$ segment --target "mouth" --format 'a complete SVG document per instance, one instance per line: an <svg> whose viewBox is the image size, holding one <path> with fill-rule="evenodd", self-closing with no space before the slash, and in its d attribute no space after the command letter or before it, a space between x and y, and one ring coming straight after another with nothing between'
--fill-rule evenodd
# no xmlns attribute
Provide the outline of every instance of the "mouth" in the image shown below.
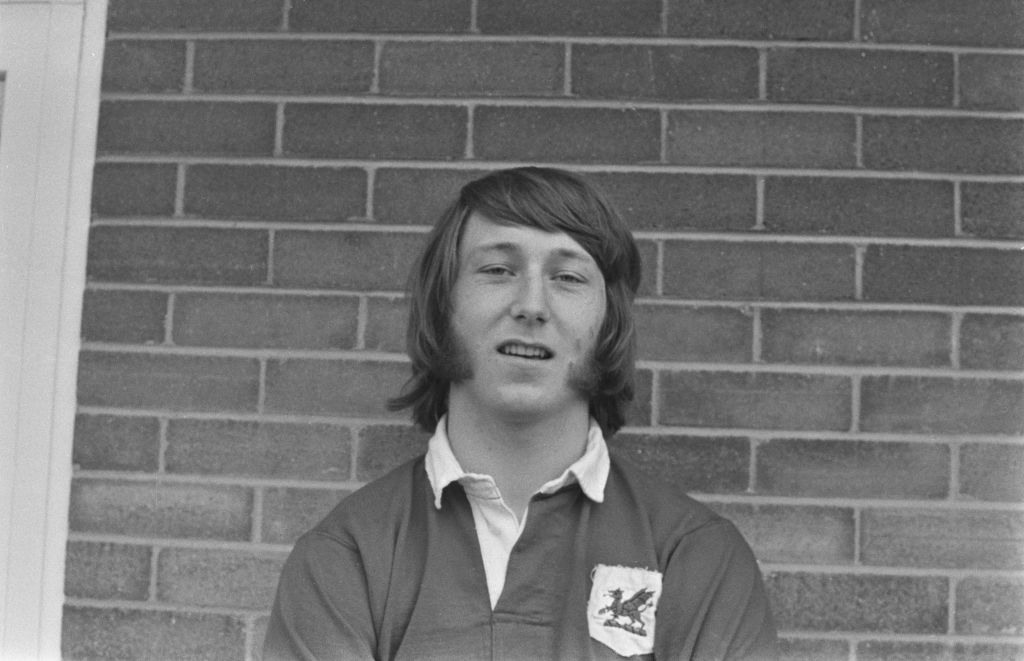
<svg viewBox="0 0 1024 661"><path fill-rule="evenodd" d="M531 360L547 360L553 357L553 352L542 345L516 342L506 342L499 345L497 349L499 353L509 356Z"/></svg>

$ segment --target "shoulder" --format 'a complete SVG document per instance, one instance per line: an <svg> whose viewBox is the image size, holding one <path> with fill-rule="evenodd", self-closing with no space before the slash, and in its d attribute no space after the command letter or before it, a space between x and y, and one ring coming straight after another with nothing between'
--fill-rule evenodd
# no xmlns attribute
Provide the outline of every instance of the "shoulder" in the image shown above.
<svg viewBox="0 0 1024 661"><path fill-rule="evenodd" d="M656 540L673 544L700 541L701 545L719 546L745 545L743 538L731 522L689 495L682 484L668 480L645 468L630 457L629 453L620 447L609 446L611 465L606 493L606 503L618 501L625 507L633 510L635 516L645 517Z"/></svg>
<svg viewBox="0 0 1024 661"><path fill-rule="evenodd" d="M325 538L354 543L359 538L386 533L387 529L400 525L415 508L430 504L430 490L423 463L423 456L421 455L400 465L384 475L368 483L346 497L304 537Z"/></svg>

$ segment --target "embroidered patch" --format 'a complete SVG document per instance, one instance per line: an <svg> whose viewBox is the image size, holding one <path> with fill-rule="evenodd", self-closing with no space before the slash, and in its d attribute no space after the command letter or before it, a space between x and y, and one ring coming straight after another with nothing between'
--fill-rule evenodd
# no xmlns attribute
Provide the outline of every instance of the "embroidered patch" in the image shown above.
<svg viewBox="0 0 1024 661"><path fill-rule="evenodd" d="M656 606L662 590L662 575L656 571L635 567L596 565L592 573L593 583L587 608L589 632L592 638L603 643L622 656L653 653Z"/></svg>

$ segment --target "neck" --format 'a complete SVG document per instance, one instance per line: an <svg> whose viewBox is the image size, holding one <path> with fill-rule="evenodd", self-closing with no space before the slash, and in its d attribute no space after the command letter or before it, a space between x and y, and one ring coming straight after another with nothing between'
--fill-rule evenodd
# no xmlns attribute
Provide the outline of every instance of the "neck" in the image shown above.
<svg viewBox="0 0 1024 661"><path fill-rule="evenodd" d="M507 420L481 415L479 411L467 406L456 397L450 397L447 424L447 432L454 455L466 472L491 475L507 504L520 516L525 512L530 498L540 486L557 477L584 453L590 424L587 402L550 417L527 420Z"/></svg>

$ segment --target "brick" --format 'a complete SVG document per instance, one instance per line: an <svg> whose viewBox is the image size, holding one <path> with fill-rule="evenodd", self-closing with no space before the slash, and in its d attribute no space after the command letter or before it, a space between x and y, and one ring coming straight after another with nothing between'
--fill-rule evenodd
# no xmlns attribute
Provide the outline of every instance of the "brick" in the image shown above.
<svg viewBox="0 0 1024 661"><path fill-rule="evenodd" d="M375 425L363 429L359 435L359 448L356 478L361 481L369 481L382 476L403 463L425 453L430 435L417 428L405 425Z"/></svg>
<svg viewBox="0 0 1024 661"><path fill-rule="evenodd" d="M485 160L559 161L629 163L658 162L660 151L660 121L657 111L629 109L509 107L482 107L476 108L474 116L474 149L476 157Z"/></svg>
<svg viewBox="0 0 1024 661"><path fill-rule="evenodd" d="M883 498L938 499L945 498L949 491L950 453L946 446L935 444L887 442L778 439L757 445L757 489L758 493L798 497L837 498Z"/></svg>
<svg viewBox="0 0 1024 661"><path fill-rule="evenodd" d="M745 362L751 360L752 317L739 310L727 308L701 308L670 306L641 305L635 308L635 319L638 336L638 355L639 359L708 362Z"/></svg>
<svg viewBox="0 0 1024 661"><path fill-rule="evenodd" d="M675 111L669 113L666 154L667 162L692 165L846 168L855 166L856 127L853 117L838 114L726 112L714 111Z"/></svg>
<svg viewBox="0 0 1024 661"><path fill-rule="evenodd" d="M73 454L73 462L76 468L87 470L136 471L153 472L157 471L160 439L158 419L145 417L124 417L108 415L92 415L78 414L75 419Z"/></svg>
<svg viewBox="0 0 1024 661"><path fill-rule="evenodd" d="M317 480L344 480L349 478L351 462L351 435L346 427L312 423L298 424L205 420L170 420L167 431L166 470L171 473L251 476L282 479Z"/></svg>
<svg viewBox="0 0 1024 661"><path fill-rule="evenodd" d="M965 182L962 186L962 225L965 234L986 238L1005 239L1017 239L1024 238L1024 184L983 183Z"/></svg>
<svg viewBox="0 0 1024 661"><path fill-rule="evenodd" d="M822 244L808 245L768 243L666 241L664 251L664 295L686 298L725 300L796 300L803 301L852 300L854 293L854 251L847 246Z"/></svg>
<svg viewBox="0 0 1024 661"><path fill-rule="evenodd" d="M850 655L849 646L846 641L827 639L790 638L779 636L779 653L781 661L849 661Z"/></svg>
<svg viewBox="0 0 1024 661"><path fill-rule="evenodd" d="M151 549L145 546L71 541L67 546L64 592L66 596L97 599L143 600L148 599Z"/></svg>
<svg viewBox="0 0 1024 661"><path fill-rule="evenodd" d="M271 543L293 544L301 534L310 529L333 509L349 492L344 490L269 488L264 491L261 530L262 536L260 541Z"/></svg>
<svg viewBox="0 0 1024 661"><path fill-rule="evenodd" d="M954 235L954 214L953 187L950 182L936 181L882 180L854 178L797 177L791 178L769 177L765 179L764 224L766 230L783 233L878 236L950 237Z"/></svg>
<svg viewBox="0 0 1024 661"><path fill-rule="evenodd" d="M657 289L658 275L660 267L658 253L659 249L658 245L659 241L638 240L636 243L641 259L641 281L636 295L641 297L658 295Z"/></svg>
<svg viewBox="0 0 1024 661"><path fill-rule="evenodd" d="M252 497L248 488L169 483L73 480L69 524L72 531L161 538L192 538L230 540L249 540Z"/></svg>
<svg viewBox="0 0 1024 661"><path fill-rule="evenodd" d="M749 440L738 437L725 437L705 438L690 436L619 433L608 444L625 453L648 474L667 483L679 484L688 492L709 493L738 493L746 490L749 483Z"/></svg>
<svg viewBox="0 0 1024 661"><path fill-rule="evenodd" d="M925 171L982 174L1021 174L1024 170L1024 122L1018 120L958 117L898 117L871 116L863 118L863 166L870 169L912 171Z"/></svg>
<svg viewBox="0 0 1024 661"><path fill-rule="evenodd" d="M975 569L996 569L1017 570L1024 567L1024 559L1020 552L1024 536L1024 515L1016 512L956 510L949 511L927 510L867 510L861 514L861 562L871 565L924 568L929 567Z"/></svg>
<svg viewBox="0 0 1024 661"><path fill-rule="evenodd" d="M259 383L259 365L255 359L197 356L84 352L80 355L78 375L78 403L84 406L92 406L204 411L256 411Z"/></svg>
<svg viewBox="0 0 1024 661"><path fill-rule="evenodd" d="M436 0L426 3L415 0L397 0L385 4L372 0L357 0L340 3L333 0L294 0L289 16L289 28L294 31L331 32L404 32L443 33L466 32L470 27L470 0Z"/></svg>
<svg viewBox="0 0 1024 661"><path fill-rule="evenodd" d="M953 658L959 661L1014 661L1024 658L1024 646L1019 645L994 643L982 644L959 643L952 646Z"/></svg>
<svg viewBox="0 0 1024 661"><path fill-rule="evenodd" d="M985 635L1024 635L1024 584L1019 579L994 577L990 578L965 578L956 586L956 632L964 634Z"/></svg>
<svg viewBox="0 0 1024 661"><path fill-rule="evenodd" d="M373 199L374 197L373 219L384 223L433 225L445 210L456 198L463 185L485 174L482 170L453 170L382 168L375 174Z"/></svg>
<svg viewBox="0 0 1024 661"><path fill-rule="evenodd" d="M289 287L334 288L368 290L403 290L406 284L408 274L425 240L425 235L409 233L346 232L342 233L300 232L277 232L274 259L275 285Z"/></svg>
<svg viewBox="0 0 1024 661"><path fill-rule="evenodd" d="M168 296L160 292L104 290L86 290L83 301L81 337L85 341L113 342L133 344L159 344L163 342Z"/></svg>
<svg viewBox="0 0 1024 661"><path fill-rule="evenodd" d="M751 546L759 562L826 564L852 564L854 557L854 515L852 510L843 508L763 505L751 505L735 503L711 503L714 510L734 523Z"/></svg>
<svg viewBox="0 0 1024 661"><path fill-rule="evenodd" d="M114 163L97 163L94 170L91 207L94 216L105 217L146 216L171 216L174 212L177 171L177 166L170 164Z"/></svg>
<svg viewBox="0 0 1024 661"><path fill-rule="evenodd" d="M169 659L188 659L192 661L219 661L224 659L241 658L244 653L245 625L243 621L227 615L145 610L134 610L65 606L62 627L61 649L63 658L89 660L112 659L133 659L139 661L165 661Z"/></svg>
<svg viewBox="0 0 1024 661"><path fill-rule="evenodd" d="M652 407L653 371L638 369L635 373L635 396L626 411L626 418L627 424L638 426L650 425L652 421Z"/></svg>
<svg viewBox="0 0 1024 661"><path fill-rule="evenodd" d="M990 434L1018 434L1024 431L1024 383L1017 381L912 377L865 377L862 382L861 428L865 431L969 433Z"/></svg>
<svg viewBox="0 0 1024 661"><path fill-rule="evenodd" d="M773 373L691 372L661 372L660 424L708 427L733 427L757 429L824 429L846 431L850 426L850 381L839 377Z"/></svg>
<svg viewBox="0 0 1024 661"><path fill-rule="evenodd" d="M107 101L101 103L97 142L98 153L257 156L268 156L273 153L275 128L275 106L269 103L233 103L162 101Z"/></svg>
<svg viewBox="0 0 1024 661"><path fill-rule="evenodd" d="M114 39L107 42L104 52L101 89L106 92L179 92L183 89L185 73L185 41L131 41Z"/></svg>
<svg viewBox="0 0 1024 661"><path fill-rule="evenodd" d="M387 42L383 47L380 64L380 93L385 94L402 94L435 96L559 96L563 95L564 63L564 46L552 43L432 42Z"/></svg>
<svg viewBox="0 0 1024 661"><path fill-rule="evenodd" d="M351 349L356 345L359 301L353 297L222 294L178 294L174 306L173 339L177 345L201 346L306 349Z"/></svg>
<svg viewBox="0 0 1024 661"><path fill-rule="evenodd" d="M980 0L969 4L955 0L925 0L893 2L889 0L865 0L861 7L862 37L864 41L883 43L920 43L934 45L959 45L977 47L1024 47L1024 8L1013 0Z"/></svg>
<svg viewBox="0 0 1024 661"><path fill-rule="evenodd" d="M850 631L935 634L945 633L947 618L947 581L946 577L798 573L771 573L766 580L774 617L779 630L796 629L819 631Z"/></svg>
<svg viewBox="0 0 1024 661"><path fill-rule="evenodd" d="M162 550L158 557L157 582L157 597L159 601L189 606L227 607L266 610L272 604L277 581L285 558L284 554L171 548Z"/></svg>
<svg viewBox="0 0 1024 661"><path fill-rule="evenodd" d="M275 30L280 26L282 12L281 3L270 0L230 0L212 3L201 0L114 0L110 2L107 22L109 31L166 31L185 30L208 31L242 31Z"/></svg>
<svg viewBox="0 0 1024 661"><path fill-rule="evenodd" d="M197 165L188 167L183 210L186 215L217 218L237 218L276 221L325 222L364 218L366 214L366 172L356 168L332 168Z"/></svg>
<svg viewBox="0 0 1024 661"><path fill-rule="evenodd" d="M951 107L953 100L953 55L948 53L930 53L836 49L780 49L769 50L768 60L767 99L772 102L882 106L925 107Z"/></svg>
<svg viewBox="0 0 1024 661"><path fill-rule="evenodd" d="M368 299L368 308L365 332L365 349L371 351L405 352L406 346L405 342L408 313L408 302L404 299L395 299L372 297Z"/></svg>
<svg viewBox="0 0 1024 661"><path fill-rule="evenodd" d="M983 369L1024 369L1024 316L969 314L964 317L960 330L960 351L961 367Z"/></svg>
<svg viewBox="0 0 1024 661"><path fill-rule="evenodd" d="M936 661L948 658L948 650L944 644L929 642L875 641L861 641L856 644L856 660L861 661Z"/></svg>
<svg viewBox="0 0 1024 661"><path fill-rule="evenodd" d="M603 190L633 230L684 230L741 231L753 229L756 216L756 183L754 177L723 175L641 173L594 173L587 178Z"/></svg>
<svg viewBox="0 0 1024 661"><path fill-rule="evenodd" d="M946 304L953 305L991 305L1024 306L1024 289L1018 285L1024 280L1024 256L1018 251L987 249L919 247L915 246L868 246L864 260L863 299L869 301Z"/></svg>
<svg viewBox="0 0 1024 661"><path fill-rule="evenodd" d="M1004 501L1015 502L1024 501L1024 480L1020 480L1024 472L1024 447L1013 445L989 444L965 444L960 449L960 493L964 496L985 501Z"/></svg>
<svg viewBox="0 0 1024 661"><path fill-rule="evenodd" d="M291 41L261 39L257 40L196 41L193 83L194 90L204 92L268 92L317 94L369 93L373 79L374 45L368 41Z"/></svg>
<svg viewBox="0 0 1024 661"><path fill-rule="evenodd" d="M283 359L269 361L267 366L266 409L271 412L280 412L361 417L393 417L385 408L386 399L397 395L409 373L409 366L403 362L365 362L329 360Z"/></svg>
<svg viewBox="0 0 1024 661"><path fill-rule="evenodd" d="M756 100L758 96L758 54L754 48L722 47L685 47L598 45L577 45L572 50L572 93L581 97L631 99L698 100Z"/></svg>
<svg viewBox="0 0 1024 661"><path fill-rule="evenodd" d="M285 109L283 144L284 155L320 158L409 159L454 160L463 157L466 139L467 110L456 107L412 105L374 105L312 104L288 104Z"/></svg>
<svg viewBox="0 0 1024 661"><path fill-rule="evenodd" d="M538 0L523 0L512 3L501 0L478 0L477 21L480 31L485 34L524 34L595 35L608 36L617 35L658 36L661 32L661 4L655 0L604 0L600 2L589 2L585 0L566 0L555 3Z"/></svg>
<svg viewBox="0 0 1024 661"><path fill-rule="evenodd" d="M924 313L868 312L800 310L766 310L762 314L762 359L767 362L810 364L939 366L950 366L950 319L948 315Z"/></svg>
<svg viewBox="0 0 1024 661"><path fill-rule="evenodd" d="M1019 83L1024 77L1024 57L1011 55L963 53L959 60L960 106L967 109L1000 110L1014 111L1024 109L1024 87Z"/></svg>
<svg viewBox="0 0 1024 661"><path fill-rule="evenodd" d="M668 0L668 35L673 36L719 39L723 38L761 40L767 39L827 41L847 41L853 36L854 0L770 0L754 3L743 0Z"/></svg>
<svg viewBox="0 0 1024 661"><path fill-rule="evenodd" d="M258 285L266 281L268 244L267 233L256 231L186 228L132 227L95 227L90 231L87 267L87 276L94 281L156 283L239 285Z"/></svg>

